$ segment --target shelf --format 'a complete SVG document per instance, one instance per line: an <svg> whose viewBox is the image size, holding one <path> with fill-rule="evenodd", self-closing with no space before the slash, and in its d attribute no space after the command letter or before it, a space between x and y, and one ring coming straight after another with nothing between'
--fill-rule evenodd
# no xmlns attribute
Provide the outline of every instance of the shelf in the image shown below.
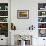
<svg viewBox="0 0 46 46"><path fill-rule="evenodd" d="M1 23L9 23L7 22L0 22Z"/></svg>
<svg viewBox="0 0 46 46"><path fill-rule="evenodd" d="M0 16L1 17L9 17L7 16Z"/></svg>
<svg viewBox="0 0 46 46"><path fill-rule="evenodd" d="M1 11L9 11L7 10L0 10Z"/></svg>
<svg viewBox="0 0 46 46"><path fill-rule="evenodd" d="M39 38L46 39L46 37L37 37Z"/></svg>
<svg viewBox="0 0 46 46"><path fill-rule="evenodd" d="M37 10L40 11L46 11L46 10Z"/></svg>
<svg viewBox="0 0 46 46"><path fill-rule="evenodd" d="M37 28L40 29L46 29L46 28Z"/></svg>
<svg viewBox="0 0 46 46"><path fill-rule="evenodd" d="M40 23L46 23L46 22L37 22Z"/></svg>
<svg viewBox="0 0 46 46"><path fill-rule="evenodd" d="M46 15L42 16L37 16L40 17L46 17Z"/></svg>

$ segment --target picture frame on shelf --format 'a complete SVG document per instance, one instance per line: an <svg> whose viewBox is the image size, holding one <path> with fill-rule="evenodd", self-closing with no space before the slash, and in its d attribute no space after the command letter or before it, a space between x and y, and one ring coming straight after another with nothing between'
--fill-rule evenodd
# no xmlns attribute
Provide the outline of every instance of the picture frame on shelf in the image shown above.
<svg viewBox="0 0 46 46"><path fill-rule="evenodd" d="M17 19L29 19L29 10L17 10Z"/></svg>

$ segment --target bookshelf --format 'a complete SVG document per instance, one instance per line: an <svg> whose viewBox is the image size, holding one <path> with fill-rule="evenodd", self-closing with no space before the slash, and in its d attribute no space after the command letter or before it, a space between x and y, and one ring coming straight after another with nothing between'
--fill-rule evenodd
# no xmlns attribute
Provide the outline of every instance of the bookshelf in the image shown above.
<svg viewBox="0 0 46 46"><path fill-rule="evenodd" d="M46 37L46 3L38 3L38 27L39 37Z"/></svg>
<svg viewBox="0 0 46 46"><path fill-rule="evenodd" d="M5 35L5 37L8 37L8 3L0 3L0 35Z"/></svg>

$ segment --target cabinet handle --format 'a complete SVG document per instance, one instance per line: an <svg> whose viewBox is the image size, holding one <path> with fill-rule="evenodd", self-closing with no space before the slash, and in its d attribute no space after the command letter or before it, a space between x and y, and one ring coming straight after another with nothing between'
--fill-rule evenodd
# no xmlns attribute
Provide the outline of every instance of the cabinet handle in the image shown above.
<svg viewBox="0 0 46 46"><path fill-rule="evenodd" d="M44 38L43 40L45 40Z"/></svg>
<svg viewBox="0 0 46 46"><path fill-rule="evenodd" d="M1 40L3 40L2 38Z"/></svg>

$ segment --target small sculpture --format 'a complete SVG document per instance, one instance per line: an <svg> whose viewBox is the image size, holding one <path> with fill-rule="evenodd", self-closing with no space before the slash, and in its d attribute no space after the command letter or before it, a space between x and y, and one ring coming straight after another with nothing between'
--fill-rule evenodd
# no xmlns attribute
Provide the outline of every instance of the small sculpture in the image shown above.
<svg viewBox="0 0 46 46"><path fill-rule="evenodd" d="M29 27L29 30L34 30L35 27L33 25Z"/></svg>
<svg viewBox="0 0 46 46"><path fill-rule="evenodd" d="M13 23L11 23L11 30L16 30L16 26L13 25Z"/></svg>

